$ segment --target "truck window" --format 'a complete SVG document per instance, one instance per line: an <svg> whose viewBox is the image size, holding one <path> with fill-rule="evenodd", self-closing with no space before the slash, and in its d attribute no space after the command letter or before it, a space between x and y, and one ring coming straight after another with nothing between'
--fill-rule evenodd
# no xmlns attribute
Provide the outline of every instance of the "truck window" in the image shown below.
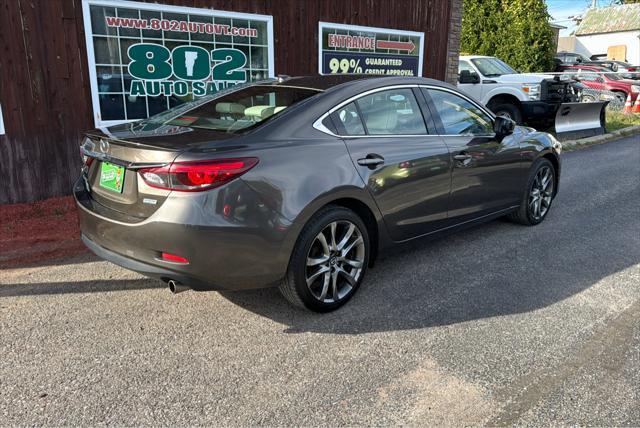
<svg viewBox="0 0 640 428"><path fill-rule="evenodd" d="M475 69L473 68L469 62L465 61L459 61L459 71L458 69L459 74L462 70L467 70L471 73L477 73Z"/></svg>
<svg viewBox="0 0 640 428"><path fill-rule="evenodd" d="M471 59L471 62L477 67L481 74L487 77L501 76L507 74L516 74L518 73L508 65L502 61L497 58L491 57L485 57L483 58L477 58Z"/></svg>

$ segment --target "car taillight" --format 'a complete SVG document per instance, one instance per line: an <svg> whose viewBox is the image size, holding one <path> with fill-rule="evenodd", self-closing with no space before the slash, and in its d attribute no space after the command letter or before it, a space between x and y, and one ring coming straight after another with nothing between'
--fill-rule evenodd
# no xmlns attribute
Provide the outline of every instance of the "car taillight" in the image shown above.
<svg viewBox="0 0 640 428"><path fill-rule="evenodd" d="M230 181L242 175L259 163L257 158L245 158L224 159L207 161L175 162L168 166L138 169L138 172L147 185L157 188L181 191L202 191L212 189Z"/></svg>
<svg viewBox="0 0 640 428"><path fill-rule="evenodd" d="M87 167L87 168L90 167L94 160L94 158L89 156L85 154L83 147L81 145L80 150L80 152L83 163L83 165Z"/></svg>

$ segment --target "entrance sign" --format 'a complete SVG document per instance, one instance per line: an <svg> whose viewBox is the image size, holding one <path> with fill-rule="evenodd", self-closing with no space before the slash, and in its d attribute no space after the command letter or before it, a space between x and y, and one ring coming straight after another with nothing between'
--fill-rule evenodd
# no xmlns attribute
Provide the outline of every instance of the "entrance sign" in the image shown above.
<svg viewBox="0 0 640 428"><path fill-rule="evenodd" d="M422 76L424 33L399 30L319 22L319 57L318 61L320 74L366 74L408 76Z"/></svg>
<svg viewBox="0 0 640 428"><path fill-rule="evenodd" d="M94 116L96 126L106 126L143 119L190 100L217 92L238 84L274 77L273 22L271 16L231 12L119 0L83 0L83 11Z"/></svg>

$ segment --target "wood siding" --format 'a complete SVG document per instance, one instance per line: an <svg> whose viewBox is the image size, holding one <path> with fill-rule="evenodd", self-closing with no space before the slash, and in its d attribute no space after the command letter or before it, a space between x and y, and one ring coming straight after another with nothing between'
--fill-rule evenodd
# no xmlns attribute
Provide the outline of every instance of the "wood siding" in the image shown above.
<svg viewBox="0 0 640 428"><path fill-rule="evenodd" d="M0 136L0 204L38 200L48 197L69 194L80 167L78 145L83 131L94 126L87 63L81 0L0 0L0 101L7 135ZM162 0L163 4L272 15L274 20L275 74L304 75L317 74L318 21L390 28L425 32L424 61L424 76L445 79L447 65L447 50L450 21L450 0Z"/></svg>

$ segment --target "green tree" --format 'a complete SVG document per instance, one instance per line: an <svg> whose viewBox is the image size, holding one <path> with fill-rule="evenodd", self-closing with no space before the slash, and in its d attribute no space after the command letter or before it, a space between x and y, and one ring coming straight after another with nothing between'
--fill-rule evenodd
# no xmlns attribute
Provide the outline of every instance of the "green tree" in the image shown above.
<svg viewBox="0 0 640 428"><path fill-rule="evenodd" d="M555 51L554 34L548 23L549 16L544 0L464 0L464 13L462 21L461 44L461 51L468 54L496 56L520 71L527 72L548 71L553 69L553 59Z"/></svg>

